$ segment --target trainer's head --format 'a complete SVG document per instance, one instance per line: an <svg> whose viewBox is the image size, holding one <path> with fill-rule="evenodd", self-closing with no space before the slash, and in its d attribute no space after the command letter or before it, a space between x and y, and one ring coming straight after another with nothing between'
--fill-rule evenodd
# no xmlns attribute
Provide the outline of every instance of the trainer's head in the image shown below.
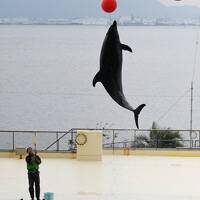
<svg viewBox="0 0 200 200"><path fill-rule="evenodd" d="M28 147L27 149L27 153L30 154L34 154L33 151L32 147Z"/></svg>

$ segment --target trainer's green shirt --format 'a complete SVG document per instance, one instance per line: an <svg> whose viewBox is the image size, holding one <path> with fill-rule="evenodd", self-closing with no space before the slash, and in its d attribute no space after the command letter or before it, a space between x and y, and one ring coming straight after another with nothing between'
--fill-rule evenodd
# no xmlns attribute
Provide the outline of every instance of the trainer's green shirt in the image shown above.
<svg viewBox="0 0 200 200"><path fill-rule="evenodd" d="M27 167L28 173L34 173L39 171L39 165L41 164L41 160L39 156L37 155L35 156L29 155L26 157Z"/></svg>

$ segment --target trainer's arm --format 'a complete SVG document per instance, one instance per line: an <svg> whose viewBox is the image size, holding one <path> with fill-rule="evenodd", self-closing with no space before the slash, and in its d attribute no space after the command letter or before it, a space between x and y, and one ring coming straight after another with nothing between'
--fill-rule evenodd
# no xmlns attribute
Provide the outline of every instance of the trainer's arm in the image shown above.
<svg viewBox="0 0 200 200"><path fill-rule="evenodd" d="M35 157L35 160L37 164L41 164L41 159L37 154Z"/></svg>
<svg viewBox="0 0 200 200"><path fill-rule="evenodd" d="M26 161L29 165L30 164L32 160L33 159L29 156L26 157Z"/></svg>

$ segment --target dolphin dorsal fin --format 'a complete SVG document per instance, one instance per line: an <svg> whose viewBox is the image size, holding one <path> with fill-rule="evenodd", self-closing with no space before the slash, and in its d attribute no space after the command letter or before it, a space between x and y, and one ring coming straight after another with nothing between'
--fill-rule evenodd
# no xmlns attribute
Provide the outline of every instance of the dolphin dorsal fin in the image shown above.
<svg viewBox="0 0 200 200"><path fill-rule="evenodd" d="M101 75L100 70L95 76L93 80L93 87L95 87L96 83L101 81Z"/></svg>
<svg viewBox="0 0 200 200"><path fill-rule="evenodd" d="M128 51L132 53L132 51L131 47L127 46L129 45L121 44L121 48L126 51Z"/></svg>

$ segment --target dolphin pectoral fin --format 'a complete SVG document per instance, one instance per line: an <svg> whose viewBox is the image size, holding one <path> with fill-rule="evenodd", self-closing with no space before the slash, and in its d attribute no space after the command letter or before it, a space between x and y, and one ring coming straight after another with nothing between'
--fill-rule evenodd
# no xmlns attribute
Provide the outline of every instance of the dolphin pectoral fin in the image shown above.
<svg viewBox="0 0 200 200"><path fill-rule="evenodd" d="M132 53L132 49L127 45L123 44L121 44L121 48L126 51L128 51Z"/></svg>
<svg viewBox="0 0 200 200"><path fill-rule="evenodd" d="M101 77L100 70L95 76L93 80L93 87L95 87L96 83L100 81L101 81Z"/></svg>
<svg viewBox="0 0 200 200"><path fill-rule="evenodd" d="M141 105L137 107L134 111L135 121L137 128L139 129L138 121L139 115L141 111L146 105L145 104L141 104Z"/></svg>

